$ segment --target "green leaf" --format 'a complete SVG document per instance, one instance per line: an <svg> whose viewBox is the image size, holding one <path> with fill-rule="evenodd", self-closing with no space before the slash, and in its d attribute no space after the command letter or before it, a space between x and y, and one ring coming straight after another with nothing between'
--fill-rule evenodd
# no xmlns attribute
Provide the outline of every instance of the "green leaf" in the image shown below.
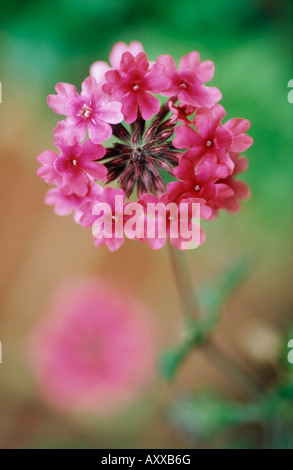
<svg viewBox="0 0 293 470"><path fill-rule="evenodd" d="M207 284L200 287L197 293L201 309L205 316L209 314L213 316L218 315L222 308L229 298L246 276L251 265L247 257L243 257L236 260L232 263L213 280Z"/></svg>
<svg viewBox="0 0 293 470"><path fill-rule="evenodd" d="M210 284L201 287L198 291L198 296L201 313L201 320L188 319L186 325L186 337L184 341L176 347L162 354L160 368L162 376L168 380L173 380L180 366L190 351L203 342L212 332L217 324L219 314L221 309L232 293L240 283L247 273L249 264L247 259L241 258L236 261L232 264L219 276Z"/></svg>
<svg viewBox="0 0 293 470"><path fill-rule="evenodd" d="M167 351L162 354L160 364L160 368L162 376L168 380L172 380L175 376L179 367L187 355L189 351L202 342L206 337L209 331L207 330L208 322L202 323L202 324L194 320L188 319L187 326L187 336L185 340L180 344L176 347Z"/></svg>
<svg viewBox="0 0 293 470"><path fill-rule="evenodd" d="M257 404L243 404L230 402L218 394L208 392L204 391L185 398L178 401L171 411L171 419L175 426L181 430L186 432L192 437L198 440L210 438L230 427L253 422L259 422L262 417Z"/></svg>

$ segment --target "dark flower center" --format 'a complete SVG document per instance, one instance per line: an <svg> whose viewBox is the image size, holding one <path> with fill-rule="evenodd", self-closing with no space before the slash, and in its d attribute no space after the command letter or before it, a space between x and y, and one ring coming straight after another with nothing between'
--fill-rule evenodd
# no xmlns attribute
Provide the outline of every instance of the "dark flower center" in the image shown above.
<svg viewBox="0 0 293 470"><path fill-rule="evenodd" d="M128 198L136 188L140 198L144 193L151 193L159 195L165 192L166 186L162 174L162 170L170 174L173 172L173 167L178 165L179 152L172 145L171 138L173 134L176 122L174 118L165 119L169 111L167 102L155 117L147 129L146 123L139 114L135 122L131 125L129 131L123 124L112 125L113 135L118 138L120 142L116 142L112 147L107 149L107 152L103 160L106 160L105 166L108 168L108 176L107 183L117 179L120 186L125 192Z"/></svg>

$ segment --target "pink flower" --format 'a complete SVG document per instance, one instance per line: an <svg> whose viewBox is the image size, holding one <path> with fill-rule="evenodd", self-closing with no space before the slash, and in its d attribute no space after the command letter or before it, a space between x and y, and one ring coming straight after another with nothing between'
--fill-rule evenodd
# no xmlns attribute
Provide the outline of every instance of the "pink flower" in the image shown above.
<svg viewBox="0 0 293 470"><path fill-rule="evenodd" d="M106 181L107 177L107 170L105 166L95 161L100 159L105 155L106 151L103 146L95 144L90 140L82 144L77 144L72 146L68 146L63 142L56 139L55 143L59 148L61 152L61 155L57 157L54 163L54 167L56 171L61 178L59 185L62 192L66 195L75 194L81 197L87 194L89 185L94 179Z"/></svg>
<svg viewBox="0 0 293 470"><path fill-rule="evenodd" d="M129 51L134 57L140 52L144 52L142 44L136 41L132 41L128 46L123 42L119 42L115 44L110 53L109 60L111 67L104 61L97 61L92 64L90 68L90 75L95 77L98 83L106 82L105 77L105 73L113 68L120 70L120 64L123 53Z"/></svg>
<svg viewBox="0 0 293 470"><path fill-rule="evenodd" d="M249 199L250 195L250 190L248 186L244 181L240 181L234 178L239 174L247 170L248 165L248 161L246 157L239 157L239 155L234 152L230 154L232 159L234 163L234 168L233 175L227 178L223 181L218 181L221 183L225 183L225 185L229 186L233 192L230 197L222 198L218 198L215 202L215 208L220 209L224 209L228 211L233 213L237 213L240 209L240 200L245 200Z"/></svg>
<svg viewBox="0 0 293 470"><path fill-rule="evenodd" d="M205 155L207 159L210 155L216 155L219 162L227 167L225 177L232 173L234 166L232 161L229 156L228 151L231 147L232 143L232 134L223 126L220 125L221 121L226 114L225 110L221 105L217 105L210 109L203 108L198 109L193 120L194 130L190 125L177 126L175 130L175 137L172 144L179 149L190 148L189 155L192 153L195 160Z"/></svg>
<svg viewBox="0 0 293 470"><path fill-rule="evenodd" d="M107 179L107 170L105 166L95 161L105 156L106 150L101 146L88 141L83 144L77 144L70 146L60 139L55 138L55 145L60 149L60 155L52 151L46 151L39 155L38 160L42 165L37 172L39 176L43 178L47 182L57 184L64 195L69 195L74 194L81 197L86 195L90 184L96 179L104 181Z"/></svg>
<svg viewBox="0 0 293 470"><path fill-rule="evenodd" d="M74 218L75 222L86 227L90 226L84 219L84 214L81 208L84 205L95 199L99 195L103 192L103 188L97 184L91 183L88 188L87 196L81 197L75 194L65 195L60 189L56 187L49 189L45 197L45 204L54 206L54 211L57 215L62 216L68 215L74 210Z"/></svg>
<svg viewBox="0 0 293 470"><path fill-rule="evenodd" d="M59 122L54 131L54 136L65 138L69 144L80 142L85 138L87 128L90 139L95 143L101 143L109 138L112 133L112 127L108 124L118 124L123 118L121 111L121 104L115 101L110 101L98 85L94 77L87 77L82 84L82 90L80 96L73 85L65 83L58 83L55 88L58 95L49 95L47 101L49 106L58 114L62 114L68 117L64 120Z"/></svg>
<svg viewBox="0 0 293 470"><path fill-rule="evenodd" d="M244 133L251 127L250 122L246 119L233 118L227 121L223 126L223 128L229 131L232 137L232 142L230 147L230 151L238 153L246 151L253 143L253 139L249 136Z"/></svg>
<svg viewBox="0 0 293 470"><path fill-rule="evenodd" d="M158 65L154 65L150 70L148 61L145 53L141 52L134 57L130 52L124 52L121 59L120 70L113 70L106 72L105 76L108 83L103 85L103 90L114 98L118 100L122 103L122 112L127 123L131 123L135 121L137 117L139 109L143 119L148 120L159 111L160 105L160 101L148 92L159 93L167 79L161 73L162 67Z"/></svg>
<svg viewBox="0 0 293 470"><path fill-rule="evenodd" d="M195 164L191 152L191 158L189 158L189 150L181 158L179 166L175 168L174 173L180 181L170 182L167 187L168 197L168 201L177 201L182 198L201 199L205 201L205 204L213 210L211 218L217 215L215 201L224 199L233 196L233 191L229 185L225 184L225 179L221 180L223 172L222 171L222 166L217 164L217 158L213 155Z"/></svg>
<svg viewBox="0 0 293 470"><path fill-rule="evenodd" d="M182 57L179 62L179 71L176 70L176 66L173 57L167 55L163 55L158 58L156 63L165 66L165 77L169 79L169 85L166 80L166 86L160 93L166 96L175 96L183 103L197 107L211 107L222 98L222 94L217 88L204 86L203 83L210 81L214 74L214 65L212 61L205 61L200 64L200 57L199 53L194 51Z"/></svg>
<svg viewBox="0 0 293 470"><path fill-rule="evenodd" d="M104 413L119 411L139 396L150 382L154 368L154 346L151 328L144 307L127 293L123 293L95 279L84 279L59 290L51 303L48 316L31 334L29 345L29 354L31 366L37 382L39 390L47 402L55 407L69 411L82 411Z"/></svg>

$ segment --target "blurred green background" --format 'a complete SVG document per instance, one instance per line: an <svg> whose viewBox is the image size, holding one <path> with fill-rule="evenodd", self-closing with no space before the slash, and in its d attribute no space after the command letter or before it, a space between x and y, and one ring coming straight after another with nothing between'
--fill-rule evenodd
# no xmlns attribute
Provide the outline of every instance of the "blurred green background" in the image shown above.
<svg viewBox="0 0 293 470"><path fill-rule="evenodd" d="M252 189L252 199L243 205L243 211L236 217L222 213L218 220L205 225L208 240L204 246L189 256L196 277L199 281L198 266L206 279L214 271L219 271L236 256L246 254L255 259L255 271L248 287L237 305L244 314L269 318L283 333L292 318L292 299L290 279L292 275L292 180L293 172L292 145L293 105L288 102L288 81L293 78L292 63L292 10L287 0L167 0L149 0L141 3L136 0L53 0L49 2L2 0L0 19L0 78L2 85L0 156L4 164L3 189L5 202L18 185L19 192L15 199L19 212L35 213L32 226L40 228L44 219L52 211L41 204L46 188L42 182L35 183L36 155L47 148L53 148L52 130L58 119L46 104L46 96L54 91L55 84L60 81L72 83L79 89L82 81L88 74L90 64L96 60L106 60L115 41L141 41L150 61L161 54L172 54L178 62L181 56L193 50L199 51L203 60L210 59L215 62L216 72L211 84L219 87L223 94L222 103L227 111L227 118L240 117L251 120L250 134L254 139L254 144L246 153L250 162L249 171L243 176ZM12 331L16 324L10 325L6 312L10 303L4 296L12 292L19 275L19 261L16 255L3 263L2 302L3 308L2 331ZM147 248L137 249L130 243L118 254L111 255L102 250L106 265L122 266L130 253L146 264L146 259L164 259L165 254L151 253ZM20 229L9 231L7 225L17 217L18 212L8 211L6 203L2 221L8 219L3 235L14 254L18 238L23 238ZM52 215L52 231L59 233L65 225L74 231L72 220L65 222ZM28 228L23 247L19 249L19 259L33 247L32 233ZM7 373L5 394L11 386L16 392L19 384L12 373ZM170 436L167 430L160 445L186 445ZM51 276L60 279L66 272L51 268ZM151 293L143 286L138 293L147 299ZM39 259L40 266L34 272L47 270L43 260ZM51 280L50 289L43 292L43 299L56 285ZM257 299L253 305L245 303L248 298ZM22 292L22 304L26 303L26 292ZM30 195L28 188L31 184L36 186ZM112 272L110 267L104 271L110 276ZM146 424L145 434L152 432ZM31 319L24 325L28 330ZM171 289L170 285L166 289L166 295ZM18 340L24 336L19 331ZM67 272L73 267L67 264Z"/></svg>

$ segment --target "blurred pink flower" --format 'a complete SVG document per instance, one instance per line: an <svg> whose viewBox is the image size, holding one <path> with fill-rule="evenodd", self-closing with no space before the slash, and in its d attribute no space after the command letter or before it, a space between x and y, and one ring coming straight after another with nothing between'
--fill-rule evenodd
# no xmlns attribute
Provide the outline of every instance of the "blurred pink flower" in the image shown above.
<svg viewBox="0 0 293 470"><path fill-rule="evenodd" d="M154 370L155 351L150 323L143 306L127 294L119 292L113 288L95 279L86 279L63 288L56 294L49 311L50 315L33 331L29 343L29 356L32 369L37 380L40 391L50 404L60 409L75 411L91 411L101 413L121 408L133 401L151 380Z"/></svg>

